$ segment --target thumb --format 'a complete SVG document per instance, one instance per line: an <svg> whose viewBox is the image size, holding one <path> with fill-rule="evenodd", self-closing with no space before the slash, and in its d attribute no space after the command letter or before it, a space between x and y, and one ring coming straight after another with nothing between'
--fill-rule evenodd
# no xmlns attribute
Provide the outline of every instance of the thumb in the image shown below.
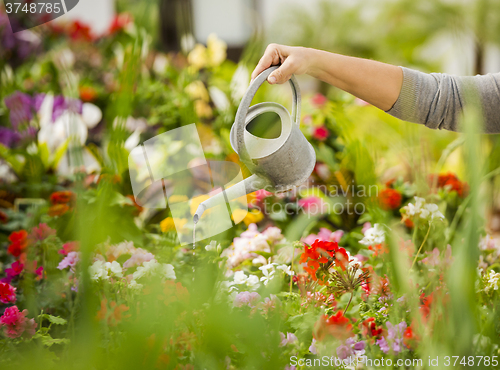
<svg viewBox="0 0 500 370"><path fill-rule="evenodd" d="M294 63L292 58L288 57L279 68L272 72L267 79L270 84L282 84L289 80L296 69L295 63Z"/></svg>

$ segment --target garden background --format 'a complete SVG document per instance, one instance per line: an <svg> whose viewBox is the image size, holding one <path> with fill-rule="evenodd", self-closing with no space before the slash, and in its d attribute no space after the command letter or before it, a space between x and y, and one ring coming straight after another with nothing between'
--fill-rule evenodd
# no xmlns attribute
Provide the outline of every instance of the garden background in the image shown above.
<svg viewBox="0 0 500 370"><path fill-rule="evenodd" d="M391 360L391 369L400 359L406 368L499 368L500 264L500 137L474 134L474 129L482 124L478 110L471 110L463 119L464 133L433 131L419 125L402 122L349 95L301 75L302 96L301 130L316 150L317 164L307 183L297 192L274 195L261 190L241 200L251 210L238 225L192 248L179 245L174 225L187 221L199 204L192 199L186 221L173 219L169 209L144 209L134 198L129 175L129 152L141 142L172 129L195 123L207 159L240 163L229 142L229 133L239 102L249 83L250 74L269 42L313 47L432 72L471 74L497 72L500 68L500 3L492 0L419 0L281 2L263 1L141 1L119 0L90 6L81 0L75 11L55 21L13 35L3 5L0 14L0 368L5 369L281 369L320 368L322 356L344 360ZM253 102L276 101L291 109L290 87L263 85ZM354 203L363 212L348 211ZM428 366L437 356L439 367Z"/></svg>

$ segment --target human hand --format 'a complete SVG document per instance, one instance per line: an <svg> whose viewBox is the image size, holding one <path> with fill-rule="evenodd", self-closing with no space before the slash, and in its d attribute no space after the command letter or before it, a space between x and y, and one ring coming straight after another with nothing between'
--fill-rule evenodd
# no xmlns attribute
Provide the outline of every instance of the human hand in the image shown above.
<svg viewBox="0 0 500 370"><path fill-rule="evenodd" d="M270 84L282 84L289 80L293 74L300 74L309 73L310 69L312 65L312 61L309 57L310 49L302 47L293 47L276 44L269 44L264 54L255 68L251 76L252 80L258 76L261 72L274 65L282 65L270 74L267 79Z"/></svg>

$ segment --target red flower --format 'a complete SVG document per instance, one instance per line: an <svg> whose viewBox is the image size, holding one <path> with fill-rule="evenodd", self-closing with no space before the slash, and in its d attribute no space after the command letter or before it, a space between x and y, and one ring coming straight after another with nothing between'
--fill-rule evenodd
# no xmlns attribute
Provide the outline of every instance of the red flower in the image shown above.
<svg viewBox="0 0 500 370"><path fill-rule="evenodd" d="M42 241L53 235L56 235L56 230L52 229L48 225L44 223L40 223L37 228L35 225L32 230L30 234L30 239L36 241Z"/></svg>
<svg viewBox="0 0 500 370"><path fill-rule="evenodd" d="M319 93L317 93L311 98L311 102L316 108L320 108L324 106L328 100L325 96Z"/></svg>
<svg viewBox="0 0 500 370"><path fill-rule="evenodd" d="M379 199L381 207L386 210L393 210L398 209L401 205L402 197L401 193L394 189L390 188L385 188L383 189L382 189L379 195Z"/></svg>
<svg viewBox="0 0 500 370"><path fill-rule="evenodd" d="M15 291L16 293L16 288L12 286L8 283L0 283L0 302L4 304L15 303L16 301L16 296Z"/></svg>
<svg viewBox="0 0 500 370"><path fill-rule="evenodd" d="M324 283L324 278L318 279L316 275L317 270L320 268L320 264L334 263L338 266L345 270L349 260L347 253L344 248L338 246L337 242L321 241L317 238L314 243L310 246L306 244L300 259L300 263L307 263L307 266L303 269L308 272L313 280L317 280L321 283Z"/></svg>
<svg viewBox="0 0 500 370"><path fill-rule="evenodd" d="M364 336L371 337L380 338L383 331L382 327L377 327L376 323L375 322L375 318L371 317L362 322L361 327L362 325L361 329L362 331Z"/></svg>
<svg viewBox="0 0 500 370"><path fill-rule="evenodd" d="M411 326L407 327L403 335L403 342L409 350L410 349L415 346L414 345L418 338L414 332L413 331L412 326L414 325L409 325Z"/></svg>
<svg viewBox="0 0 500 370"><path fill-rule="evenodd" d="M437 188L446 188L450 191L456 191L460 197L466 197L469 188L467 183L461 182L455 174L450 172L446 174L442 174L438 175L437 182ZM434 183L436 175L429 175L429 179L431 183Z"/></svg>
<svg viewBox="0 0 500 370"><path fill-rule="evenodd" d="M324 141L325 139L329 137L329 131L323 126L319 126L314 129L312 136L315 139L320 141Z"/></svg>
<svg viewBox="0 0 500 370"><path fill-rule="evenodd" d="M425 293L422 293L420 297L420 301L421 305L420 307L420 311L424 318L426 320L430 313L430 307L432 303L433 299L433 293L429 294L426 298Z"/></svg>
<svg viewBox="0 0 500 370"><path fill-rule="evenodd" d="M52 193L50 197L50 201L53 205L60 204L66 204L71 203L69 204L73 205L76 199L76 197L74 193L70 191L57 191L53 193Z"/></svg>
<svg viewBox="0 0 500 370"><path fill-rule="evenodd" d="M316 324L314 330L314 337L319 341L323 340L327 335L332 336L336 338L347 338L351 336L352 325L349 320L343 315L342 311L338 311L337 314L331 316L323 315L320 319Z"/></svg>
<svg viewBox="0 0 500 370"><path fill-rule="evenodd" d="M118 32L122 30L129 24L133 22L133 19L130 13L122 13L115 16L109 28L108 33L111 34Z"/></svg>
<svg viewBox="0 0 500 370"><path fill-rule="evenodd" d="M62 248L57 252L60 254L66 256L68 255L68 253L79 250L79 242L77 241L71 241L66 243L65 243Z"/></svg>
<svg viewBox="0 0 500 370"><path fill-rule="evenodd" d="M97 97L97 93L95 89L89 86L83 86L79 88L79 93L80 99L84 102L90 102L94 101Z"/></svg>
<svg viewBox="0 0 500 370"><path fill-rule="evenodd" d="M33 319L27 319L28 312L26 309L21 312L16 306L12 306L7 308L4 313L0 320L0 327L4 327L4 333L10 338L17 338L23 335L27 337L34 336L37 325Z"/></svg>
<svg viewBox="0 0 500 370"><path fill-rule="evenodd" d="M386 253L388 253L388 249L382 244L379 244L375 245L371 245L367 248L375 253L372 255L377 256Z"/></svg>
<svg viewBox="0 0 500 370"><path fill-rule="evenodd" d="M8 247L8 253L17 258L18 258L28 245L28 240L27 238L28 234L26 230L19 230L21 231L12 232L8 238L11 243Z"/></svg>
<svg viewBox="0 0 500 370"><path fill-rule="evenodd" d="M94 38L91 31L90 27L86 24L80 21L76 20L68 27L68 32L71 39L74 40L92 41Z"/></svg>

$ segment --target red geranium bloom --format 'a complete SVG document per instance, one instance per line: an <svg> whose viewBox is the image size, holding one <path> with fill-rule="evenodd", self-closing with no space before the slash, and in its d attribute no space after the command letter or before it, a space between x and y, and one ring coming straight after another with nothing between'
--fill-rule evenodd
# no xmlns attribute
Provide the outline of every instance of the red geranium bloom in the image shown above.
<svg viewBox="0 0 500 370"><path fill-rule="evenodd" d="M307 271L314 280L318 280L316 274L317 270L320 268L320 264L334 263L338 266L345 270L349 260L346 250L338 246L337 242L321 241L317 238L314 243L310 246L306 244L300 259L300 263L308 263L304 270ZM318 281L324 283L323 278Z"/></svg>
<svg viewBox="0 0 500 370"><path fill-rule="evenodd" d="M80 21L76 20L70 25L68 29L69 35L72 40L92 41L94 38L91 31L90 27L86 24Z"/></svg>
<svg viewBox="0 0 500 370"><path fill-rule="evenodd" d="M433 299L433 293L429 294L426 298L425 293L422 293L420 297L420 301L421 305L420 307L420 311L424 318L425 319L429 316L430 312L430 307L432 303Z"/></svg>
<svg viewBox="0 0 500 370"><path fill-rule="evenodd" d="M332 336L336 338L347 338L351 336L352 325L349 320L349 319L344 316L343 315L342 311L338 311L335 315L329 316L324 314L316 324L314 330L314 337L319 341L323 340L327 335Z"/></svg>
<svg viewBox="0 0 500 370"><path fill-rule="evenodd" d="M12 232L8 238L11 243L8 247L8 253L17 258L18 258L28 245L28 237L27 239L28 234L26 230L19 230L21 231Z"/></svg>
<svg viewBox="0 0 500 370"><path fill-rule="evenodd" d="M412 326L414 325L409 325L411 326L407 327L403 335L403 342L408 349L410 349L415 346L414 345L418 338L414 332L413 331Z"/></svg>
<svg viewBox="0 0 500 370"><path fill-rule="evenodd" d="M362 322L361 327L364 336L371 337L380 338L383 331L382 327L377 327L376 323L375 322L375 318L371 317Z"/></svg>
<svg viewBox="0 0 500 370"><path fill-rule="evenodd" d="M127 13L122 13L115 16L110 26L108 33L111 34L118 32L125 28L127 25L133 21L131 14Z"/></svg>
<svg viewBox="0 0 500 370"><path fill-rule="evenodd" d="M401 205L402 197L401 193L394 189L390 188L385 188L381 190L379 197L380 204L383 209L388 210L393 210L398 209Z"/></svg>
<svg viewBox="0 0 500 370"><path fill-rule="evenodd" d="M65 243L62 248L57 252L67 257L68 253L79 250L79 242L77 241L71 241L66 243Z"/></svg>
<svg viewBox="0 0 500 370"><path fill-rule="evenodd" d="M322 141L329 137L329 131L324 126L320 126L316 128L315 128L313 132L312 137L317 140Z"/></svg>
<svg viewBox="0 0 500 370"><path fill-rule="evenodd" d="M4 304L15 303L16 301L16 296L15 291L16 293L16 288L12 286L8 283L0 283L0 302Z"/></svg>
<svg viewBox="0 0 500 370"><path fill-rule="evenodd" d="M455 174L450 172L446 174L442 174L438 175L437 184L437 188L447 188L451 191L456 191L460 197L466 197L469 188L467 183L461 182ZM435 182L435 175L430 175L429 178L431 183Z"/></svg>
<svg viewBox="0 0 500 370"><path fill-rule="evenodd" d="M52 193L50 197L50 201L53 205L58 204L66 204L70 203L72 205L76 199L76 197L74 193L70 191L57 191L53 193Z"/></svg>
<svg viewBox="0 0 500 370"><path fill-rule="evenodd" d="M319 108L325 105L328 100L325 96L319 93L316 93L311 99L311 103L317 108Z"/></svg>

